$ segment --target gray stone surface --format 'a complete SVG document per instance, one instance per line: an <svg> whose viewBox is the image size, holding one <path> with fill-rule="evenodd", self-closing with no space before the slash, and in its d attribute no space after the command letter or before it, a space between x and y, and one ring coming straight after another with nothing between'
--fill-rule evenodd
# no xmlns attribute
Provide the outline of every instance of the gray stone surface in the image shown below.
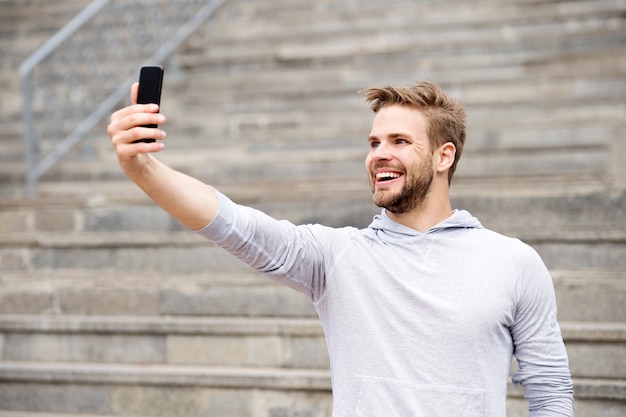
<svg viewBox="0 0 626 417"><path fill-rule="evenodd" d="M107 363L165 363L165 345L163 336L124 335L108 334L75 335L69 334L34 334L14 333L5 335L4 342L3 360L14 361L86 362Z"/></svg>
<svg viewBox="0 0 626 417"><path fill-rule="evenodd" d="M140 315L145 314L158 314L160 310L159 292L147 289L145 290L118 288L88 288L68 288L59 290L58 297L59 312L66 314L84 314L121 315L136 314Z"/></svg>
<svg viewBox="0 0 626 417"><path fill-rule="evenodd" d="M109 390L106 386L72 385L67 386L60 384L8 382L0 383L0 402L3 410L7 410L62 413L107 413L110 409Z"/></svg>
<svg viewBox="0 0 626 417"><path fill-rule="evenodd" d="M261 316L308 317L316 315L311 303L303 296L290 289L274 286L258 288L253 287L243 288L220 287L199 291L166 290L163 295L163 313L175 315L210 315Z"/></svg>
<svg viewBox="0 0 626 417"><path fill-rule="evenodd" d="M53 295L47 290L43 289L39 290L34 289L20 290L3 290L0 294L0 314L11 314L15 313L26 314L34 314L49 313L53 311Z"/></svg>

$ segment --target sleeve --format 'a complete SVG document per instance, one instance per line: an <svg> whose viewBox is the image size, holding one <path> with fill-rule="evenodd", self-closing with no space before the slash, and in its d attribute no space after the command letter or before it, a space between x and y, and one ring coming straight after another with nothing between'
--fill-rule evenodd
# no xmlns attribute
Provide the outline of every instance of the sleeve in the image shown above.
<svg viewBox="0 0 626 417"><path fill-rule="evenodd" d="M516 291L517 304L514 323L511 329L514 346L514 354L519 364L519 370L513 377L513 383L524 387L525 396L528 400L531 417L574 416L573 384L571 378L566 350L557 321L557 307L553 284L550 274L538 254L528 246L528 255L522 269L522 274L517 284Z"/></svg>
<svg viewBox="0 0 626 417"><path fill-rule="evenodd" d="M306 295L315 302L324 289L325 265L328 256L323 249L323 238L319 240L325 227L308 225L298 226L284 220L276 220L262 212L252 208L235 204L223 194L217 192L219 203L218 213L211 223L195 232L201 236L217 244L257 271L265 274L274 280Z"/></svg>

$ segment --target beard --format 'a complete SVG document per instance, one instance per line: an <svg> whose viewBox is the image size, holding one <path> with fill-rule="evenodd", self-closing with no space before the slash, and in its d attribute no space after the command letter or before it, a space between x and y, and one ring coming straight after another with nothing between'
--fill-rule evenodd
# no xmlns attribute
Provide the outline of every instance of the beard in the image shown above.
<svg viewBox="0 0 626 417"><path fill-rule="evenodd" d="M409 212L417 208L423 204L430 190L434 178L433 169L432 157L430 154L427 160L418 167L406 172L405 177L405 182L401 190L395 194L389 191L376 190L374 182L372 185L373 201L379 207L384 208L390 212L396 214L401 214Z"/></svg>

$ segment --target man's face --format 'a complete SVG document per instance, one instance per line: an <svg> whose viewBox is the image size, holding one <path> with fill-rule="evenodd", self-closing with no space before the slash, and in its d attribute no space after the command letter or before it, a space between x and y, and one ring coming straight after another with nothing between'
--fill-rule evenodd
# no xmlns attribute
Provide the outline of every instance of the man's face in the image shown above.
<svg viewBox="0 0 626 417"><path fill-rule="evenodd" d="M401 214L409 212L422 204L429 192L434 176L431 151L427 134L427 121L419 110L404 106L392 105L380 109L374 119L369 139L370 151L365 160L366 169L369 175L374 201L377 206L382 207L395 214Z"/></svg>

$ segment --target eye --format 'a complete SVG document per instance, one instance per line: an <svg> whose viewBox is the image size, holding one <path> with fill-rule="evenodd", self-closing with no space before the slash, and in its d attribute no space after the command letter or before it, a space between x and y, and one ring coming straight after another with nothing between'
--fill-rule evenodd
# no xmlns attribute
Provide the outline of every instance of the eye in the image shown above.
<svg viewBox="0 0 626 417"><path fill-rule="evenodd" d="M370 148L372 149L376 148L380 145L380 141L373 140L369 142Z"/></svg>
<svg viewBox="0 0 626 417"><path fill-rule="evenodd" d="M403 138L397 138L395 141L395 143L400 145L403 144L407 144L409 143L408 140L407 140Z"/></svg>

